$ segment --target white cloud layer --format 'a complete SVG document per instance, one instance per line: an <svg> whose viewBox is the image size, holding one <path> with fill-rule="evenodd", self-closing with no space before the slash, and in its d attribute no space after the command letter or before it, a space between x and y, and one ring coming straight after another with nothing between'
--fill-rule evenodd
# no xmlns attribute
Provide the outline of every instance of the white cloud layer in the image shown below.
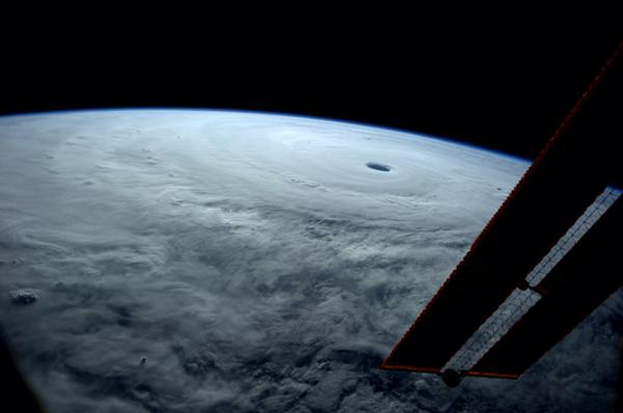
<svg viewBox="0 0 623 413"><path fill-rule="evenodd" d="M496 154L410 134L343 123L249 113L144 110L67 113L0 118L0 295L1 321L23 370L52 411L130 412L261 411L288 412L349 411L603 411L613 402L623 302L618 295L612 298L517 382L469 379L457 389L447 389L437 377L378 370L381 361L456 264L528 164ZM391 167L389 172L368 168L368 161ZM16 305L16 296L36 298L27 305Z"/></svg>

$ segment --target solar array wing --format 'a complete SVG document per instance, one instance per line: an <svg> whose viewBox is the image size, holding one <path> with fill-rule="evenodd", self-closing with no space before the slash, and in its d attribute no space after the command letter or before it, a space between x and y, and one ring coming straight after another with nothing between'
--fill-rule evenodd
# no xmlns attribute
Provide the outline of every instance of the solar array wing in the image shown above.
<svg viewBox="0 0 623 413"><path fill-rule="evenodd" d="M472 376L480 372L514 378L518 377L562 338L572 331L575 327L615 291L623 285L623 272L620 267L620 242L614 241L620 238L623 225L623 196L619 198L574 246L537 286L543 292L543 296L483 357L472 369Z"/></svg>
<svg viewBox="0 0 623 413"><path fill-rule="evenodd" d="M546 146L484 229L465 256L384 361L381 368L436 373L440 373L451 358L522 282L525 278L591 204L607 185L620 179L622 122L620 118L623 94L620 58L623 47L623 42L567 115ZM505 377L493 371L489 371L481 365L481 375Z"/></svg>

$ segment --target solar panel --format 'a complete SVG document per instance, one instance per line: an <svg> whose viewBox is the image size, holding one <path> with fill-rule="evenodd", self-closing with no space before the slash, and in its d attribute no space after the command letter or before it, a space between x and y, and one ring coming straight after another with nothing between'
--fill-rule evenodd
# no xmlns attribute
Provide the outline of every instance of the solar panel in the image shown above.
<svg viewBox="0 0 623 413"><path fill-rule="evenodd" d="M620 243L613 241L620 237L623 226L623 197L620 197L548 274L538 285L544 295L483 357L472 369L472 375L482 372L518 377L555 344L570 332L587 316L615 291L623 285L623 273L620 268Z"/></svg>
<svg viewBox="0 0 623 413"><path fill-rule="evenodd" d="M544 149L478 237L466 255L385 360L381 368L434 373L440 373L451 359L518 287L525 287L526 277L557 243L609 183L620 179L620 138L623 134L623 128L620 120L623 92L620 61L622 42L616 51L560 125ZM478 374L496 377L516 377L517 368L509 370L512 374L500 368L486 368L486 364L480 364ZM510 357L509 351L493 350L489 358L498 353L505 357ZM553 334L542 346L549 348L551 340L562 338ZM593 300L602 299L603 292L595 290ZM488 366L502 366L500 358L493 363ZM596 252L593 248L583 247L585 253ZM529 365L536 360L531 359L522 365ZM543 354L534 350L530 355Z"/></svg>

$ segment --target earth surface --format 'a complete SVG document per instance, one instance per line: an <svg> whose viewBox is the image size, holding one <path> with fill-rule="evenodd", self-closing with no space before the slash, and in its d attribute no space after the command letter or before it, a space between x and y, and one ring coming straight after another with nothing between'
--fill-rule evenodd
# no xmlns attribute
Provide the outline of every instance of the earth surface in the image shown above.
<svg viewBox="0 0 623 413"><path fill-rule="evenodd" d="M115 110L0 117L0 323L22 371L51 412L328 412L607 411L614 400L623 299L617 293L517 381L470 378L451 390L436 376L379 370L380 363L468 249L479 232L529 165L526 161L443 140L363 125L300 117L241 112L173 110Z"/></svg>

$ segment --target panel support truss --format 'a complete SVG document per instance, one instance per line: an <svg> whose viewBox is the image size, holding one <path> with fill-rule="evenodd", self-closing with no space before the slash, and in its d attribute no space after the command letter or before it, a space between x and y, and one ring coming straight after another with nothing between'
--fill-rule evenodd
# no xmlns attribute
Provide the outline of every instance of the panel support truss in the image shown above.
<svg viewBox="0 0 623 413"><path fill-rule="evenodd" d="M556 299L555 293L564 292L565 300L574 300L579 303L591 294L591 288L597 284L603 284L614 279L617 284L612 289L623 283L623 278L610 273L618 260L617 254L603 256L618 245L609 237L608 231L620 231L621 227L616 221L621 215L620 206L613 206L620 199L621 191L609 186L586 211L509 297L450 360L442 370L451 369L467 375L480 375L479 371L492 373L493 368L484 369L481 363L477 370L471 369L483 356L503 338L507 340L506 334L542 300L548 302ZM588 251L595 254L582 263L564 271L565 286L561 288L552 287L550 280L562 271L568 261L582 249L585 256ZM580 298L570 294L572 277L584 288L575 292L581 294ZM569 305L575 301L559 302L563 311L568 311L565 305ZM519 375L499 372L501 377L515 378ZM523 343L513 341L516 351L520 351ZM603 266L607 266L605 272L597 272ZM607 297L601 297L596 306ZM543 340L543 335L538 333L539 340ZM602 244L608 244L600 248L594 248ZM592 270L587 272L585 268L589 266ZM510 358L515 357L511 354L506 355ZM583 244L577 244L581 239ZM606 218L601 217L607 213Z"/></svg>

